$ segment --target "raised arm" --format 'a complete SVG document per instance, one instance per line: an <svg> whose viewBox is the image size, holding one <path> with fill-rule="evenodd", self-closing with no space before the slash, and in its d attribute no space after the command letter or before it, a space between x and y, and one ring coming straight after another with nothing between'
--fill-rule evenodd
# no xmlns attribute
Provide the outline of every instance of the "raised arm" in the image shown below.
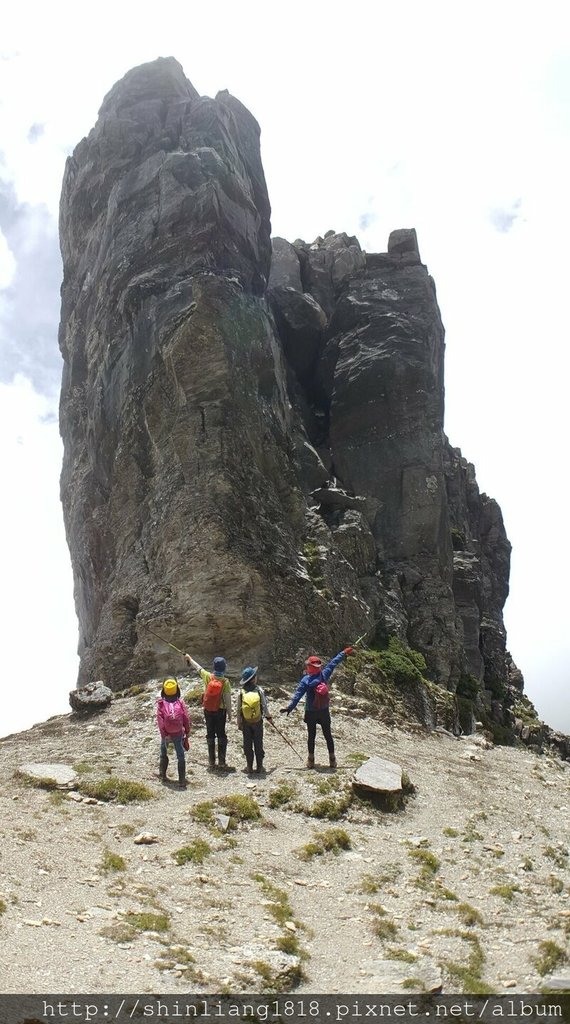
<svg viewBox="0 0 570 1024"><path fill-rule="evenodd" d="M327 682L335 669L345 658L348 655L353 653L353 649L351 647L347 647L340 652L322 669L321 674L324 681Z"/></svg>
<svg viewBox="0 0 570 1024"><path fill-rule="evenodd" d="M202 666L197 662L188 654L186 653L184 657L188 663L195 669L195 671L200 673L204 671Z"/></svg>
<svg viewBox="0 0 570 1024"><path fill-rule="evenodd" d="M286 709L288 713L294 709L305 694L308 688L309 680L307 676L302 677L290 702Z"/></svg>

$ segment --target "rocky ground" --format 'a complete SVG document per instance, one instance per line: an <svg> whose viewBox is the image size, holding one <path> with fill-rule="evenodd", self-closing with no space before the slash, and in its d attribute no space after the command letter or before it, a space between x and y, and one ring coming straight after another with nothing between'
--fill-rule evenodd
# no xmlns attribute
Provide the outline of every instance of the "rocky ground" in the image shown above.
<svg viewBox="0 0 570 1024"><path fill-rule="evenodd" d="M445 992L535 992L554 984L569 986L570 885L569 852L570 764L523 749L489 746L482 736L454 738L448 734L401 731L368 716L348 698L338 698L333 714L339 761L338 772L327 769L323 739L317 741L318 770L310 772L277 733L266 729L266 776L247 777L234 723L230 727L229 761L237 770L224 774L207 772L204 731L199 710L194 711L187 791L157 782L158 741L153 719L155 691L151 686L140 694L115 699L106 711L91 716L62 716L0 741L0 985L2 992L219 992L224 991L391 992L441 989ZM391 813L350 797L353 771L368 754L399 762L416 789L403 810ZM78 786L71 792L41 788L18 776L17 769L30 761L63 763L75 768ZM121 803L84 796L87 785L114 778L147 785L153 799ZM277 725L304 756L304 729L299 712ZM336 852L322 848L336 842Z"/></svg>

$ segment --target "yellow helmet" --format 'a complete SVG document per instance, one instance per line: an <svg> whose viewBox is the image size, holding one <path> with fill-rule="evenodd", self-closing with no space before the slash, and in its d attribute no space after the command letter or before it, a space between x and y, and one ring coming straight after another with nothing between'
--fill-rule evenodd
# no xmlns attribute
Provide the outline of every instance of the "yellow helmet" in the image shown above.
<svg viewBox="0 0 570 1024"><path fill-rule="evenodd" d="M164 682L163 687L163 691L165 695L170 696L175 695L178 689L178 684L176 680L171 677Z"/></svg>

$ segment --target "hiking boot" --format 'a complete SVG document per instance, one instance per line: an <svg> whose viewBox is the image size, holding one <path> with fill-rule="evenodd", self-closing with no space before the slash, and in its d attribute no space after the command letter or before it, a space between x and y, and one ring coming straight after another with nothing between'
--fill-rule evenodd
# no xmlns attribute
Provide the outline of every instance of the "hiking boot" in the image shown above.
<svg viewBox="0 0 570 1024"><path fill-rule="evenodd" d="M307 759L307 768L311 769L315 767L315 761L314 756L309 755Z"/></svg>
<svg viewBox="0 0 570 1024"><path fill-rule="evenodd" d="M165 782L167 781L167 771L169 760L166 755L161 755L159 762L159 777L160 781Z"/></svg>
<svg viewBox="0 0 570 1024"><path fill-rule="evenodd" d="M260 775L265 774L265 771L263 765L263 761L262 761L257 764L255 771L256 773Z"/></svg>
<svg viewBox="0 0 570 1024"><path fill-rule="evenodd" d="M334 753L330 754L329 755L329 763L330 767L336 769L337 767L337 761Z"/></svg>
<svg viewBox="0 0 570 1024"><path fill-rule="evenodd" d="M248 774L252 774L253 770L253 762L251 761L247 761L246 768L247 775Z"/></svg>
<svg viewBox="0 0 570 1024"><path fill-rule="evenodd" d="M208 765L209 769L213 769L216 765L215 748L215 741L208 741Z"/></svg>
<svg viewBox="0 0 570 1024"><path fill-rule="evenodd" d="M178 768L178 788L182 789L186 789L187 784L186 783L186 770L185 765L180 765L179 763Z"/></svg>

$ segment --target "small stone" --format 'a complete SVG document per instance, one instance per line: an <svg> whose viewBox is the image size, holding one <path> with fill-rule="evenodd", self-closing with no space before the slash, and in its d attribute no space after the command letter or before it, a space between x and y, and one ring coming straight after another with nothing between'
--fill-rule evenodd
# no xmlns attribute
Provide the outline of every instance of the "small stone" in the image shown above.
<svg viewBox="0 0 570 1024"><path fill-rule="evenodd" d="M515 979L508 979L510 980L506 980L502 983L504 987L508 988L512 988L516 987L517 983Z"/></svg>
<svg viewBox="0 0 570 1024"><path fill-rule="evenodd" d="M215 815L215 820L216 824L221 831L225 832L228 830L230 822L230 816L220 813Z"/></svg>
<svg viewBox="0 0 570 1024"><path fill-rule="evenodd" d="M309 883L304 879L295 878L293 881L296 884L302 886L308 886Z"/></svg>
<svg viewBox="0 0 570 1024"><path fill-rule="evenodd" d="M296 924L292 921L288 921L284 923L284 927L288 929L289 931L296 932L297 928Z"/></svg>
<svg viewBox="0 0 570 1024"><path fill-rule="evenodd" d="M135 845L148 845L160 842L159 841L159 838L155 835L151 833L141 833L135 837L133 841Z"/></svg>
<svg viewBox="0 0 570 1024"><path fill-rule="evenodd" d="M522 838L522 833L517 831L511 831L511 836L514 841L520 841Z"/></svg>

